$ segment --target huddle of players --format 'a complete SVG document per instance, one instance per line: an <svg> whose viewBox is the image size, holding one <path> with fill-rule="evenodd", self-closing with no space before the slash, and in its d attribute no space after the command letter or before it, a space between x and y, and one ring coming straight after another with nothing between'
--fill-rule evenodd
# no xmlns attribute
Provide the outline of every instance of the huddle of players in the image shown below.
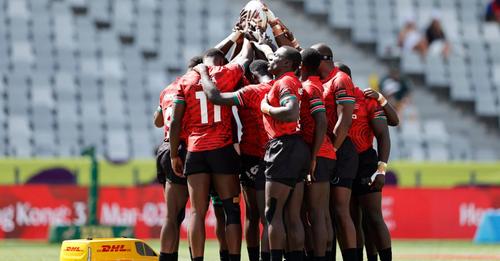
<svg viewBox="0 0 500 261"><path fill-rule="evenodd" d="M242 229L240 217L240 184L246 207L245 236L250 260L331 260L335 260L335 237L338 241L344 260L361 260L365 243L369 260L388 260L392 259L390 235L382 217L381 194L390 148L388 125L398 125L397 115L382 95L372 90L363 91L353 85L348 66L333 63L333 51L326 44L318 44L301 51L284 44L275 51L262 41L250 41L244 32L235 31L214 48L191 60L187 72L164 89L160 96L160 105L155 116L155 126L165 128L165 139L157 153L158 179L165 187L167 214L161 233L160 260L178 260L179 227L184 218L184 210L188 197L191 203L188 236L192 260L203 260L205 237L205 218L209 203L209 195L216 196L213 202L218 222L217 229L221 260L240 260ZM235 124L231 106L237 106L242 127L239 154L235 148ZM233 58L228 62L225 56L236 42ZM372 147L373 137L377 138L377 152ZM260 223L264 229L260 234Z"/></svg>

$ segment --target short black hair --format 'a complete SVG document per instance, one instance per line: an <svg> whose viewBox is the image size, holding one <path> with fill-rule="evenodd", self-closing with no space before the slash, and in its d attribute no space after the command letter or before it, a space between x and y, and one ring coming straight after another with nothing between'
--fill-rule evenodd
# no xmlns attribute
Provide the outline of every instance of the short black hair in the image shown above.
<svg viewBox="0 0 500 261"><path fill-rule="evenodd" d="M204 52L203 57L216 57L218 56L224 58L225 56L223 52L220 49L216 48L210 48Z"/></svg>
<svg viewBox="0 0 500 261"><path fill-rule="evenodd" d="M311 71L317 70L320 65L321 61L321 55L317 50L310 48L308 48L303 50L301 54L302 58L302 66L306 68L309 71L313 70Z"/></svg>
<svg viewBox="0 0 500 261"><path fill-rule="evenodd" d="M267 75L269 74L268 69L269 64L268 62L264 60L258 59L259 60L255 60L249 65L249 69L252 74L256 74L262 76Z"/></svg>
<svg viewBox="0 0 500 261"><path fill-rule="evenodd" d="M352 78L351 73L351 72L350 68L346 65L342 63L338 62L334 62L336 63L334 65L339 68L339 70L345 73L350 77Z"/></svg>
<svg viewBox="0 0 500 261"><path fill-rule="evenodd" d="M191 69L198 65L199 63L200 65L203 61L203 57L199 55L192 57L188 62L188 68Z"/></svg>
<svg viewBox="0 0 500 261"><path fill-rule="evenodd" d="M284 54L284 55L286 59L291 61L292 63L292 67L293 71L297 70L299 67L301 63L302 59L300 52L296 49L288 46L284 46L280 48L284 48L286 50Z"/></svg>

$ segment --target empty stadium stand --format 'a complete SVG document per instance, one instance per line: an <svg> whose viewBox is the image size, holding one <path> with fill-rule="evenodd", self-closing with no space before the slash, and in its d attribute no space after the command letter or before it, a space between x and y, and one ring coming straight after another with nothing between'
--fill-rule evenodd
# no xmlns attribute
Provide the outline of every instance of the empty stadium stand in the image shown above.
<svg viewBox="0 0 500 261"><path fill-rule="evenodd" d="M154 128L151 121L160 90L185 70L186 61L224 38L231 29L245 0L20 0L11 1L0 0L0 129L0 155L12 157L60 157L77 156L83 146L95 145L100 154L115 160L152 157L155 145L162 139L162 130ZM480 14L486 1L464 0L419 1L409 0L284 0L268 2L278 16L282 17L305 46L322 41L332 44L337 58L352 66L355 82L362 87L368 86L368 75L375 73L381 75L385 73L387 60L398 60L406 73L423 76L426 87L414 90L414 106L410 107L401 128L393 129L393 159L438 160L498 159L500 148L498 135L490 132L477 118L483 116L500 120L500 52L492 46L500 46L499 28L481 21ZM414 54L402 54L396 46L399 23L406 13L415 10L424 27L429 9L441 8L447 32L454 45L463 46L465 55L444 60L439 58L429 58L424 62ZM452 101L475 104L475 115L463 114ZM447 89L451 95L444 102L433 93L431 89ZM338 35L337 30L346 30L351 33L348 39ZM366 44L376 46L373 50L361 48L355 44ZM317 16L324 20L310 19Z"/></svg>

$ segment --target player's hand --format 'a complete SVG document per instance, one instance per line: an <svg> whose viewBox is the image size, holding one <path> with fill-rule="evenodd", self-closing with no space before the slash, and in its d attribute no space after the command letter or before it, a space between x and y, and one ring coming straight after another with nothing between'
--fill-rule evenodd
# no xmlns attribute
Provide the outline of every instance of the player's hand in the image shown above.
<svg viewBox="0 0 500 261"><path fill-rule="evenodd" d="M315 171L316 171L317 160L316 157L313 157L311 160L309 173L308 176L307 183L310 184L315 181L316 181Z"/></svg>
<svg viewBox="0 0 500 261"><path fill-rule="evenodd" d="M271 107L268 102L267 93L263 99L262 98L260 109L261 107L261 111L264 115L265 114L269 115L270 111L270 107Z"/></svg>
<svg viewBox="0 0 500 261"><path fill-rule="evenodd" d="M192 69L201 75L202 74L207 72L207 66L202 63L197 65Z"/></svg>
<svg viewBox="0 0 500 261"><path fill-rule="evenodd" d="M365 97L370 98L372 98L378 100L380 96L380 93L370 88L366 89L363 92L365 96Z"/></svg>
<svg viewBox="0 0 500 261"><path fill-rule="evenodd" d="M176 157L172 157L171 160L171 165L174 172L176 176L180 177L184 177L183 172L183 163L182 159L178 156Z"/></svg>
<svg viewBox="0 0 500 261"><path fill-rule="evenodd" d="M371 181L370 188L372 190L381 190L385 184L385 175L381 174L381 173L379 174L375 173L377 174L372 182Z"/></svg>

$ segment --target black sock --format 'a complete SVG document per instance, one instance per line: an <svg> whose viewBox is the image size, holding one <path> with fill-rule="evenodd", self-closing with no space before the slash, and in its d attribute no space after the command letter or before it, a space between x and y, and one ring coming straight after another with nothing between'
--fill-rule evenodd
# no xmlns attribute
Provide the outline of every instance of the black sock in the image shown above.
<svg viewBox="0 0 500 261"><path fill-rule="evenodd" d="M363 261L363 248L356 248L357 256L357 260L359 261Z"/></svg>
<svg viewBox="0 0 500 261"><path fill-rule="evenodd" d="M261 257L260 261L269 261L271 260L270 255L270 253L268 252L261 252L260 255L260 259Z"/></svg>
<svg viewBox="0 0 500 261"><path fill-rule="evenodd" d="M239 254L229 254L229 261L240 261L241 259L241 255Z"/></svg>
<svg viewBox="0 0 500 261"><path fill-rule="evenodd" d="M202 257L198 257L192 258L192 261L203 261L204 259L203 255Z"/></svg>
<svg viewBox="0 0 500 261"><path fill-rule="evenodd" d="M271 261L282 261L283 259L283 250L281 249L274 249L276 250L271 250Z"/></svg>
<svg viewBox="0 0 500 261"><path fill-rule="evenodd" d="M357 261L357 249L355 248L349 248L341 251L342 253L343 261Z"/></svg>
<svg viewBox="0 0 500 261"><path fill-rule="evenodd" d="M312 260L317 261L327 261L327 260L326 256L317 256Z"/></svg>
<svg viewBox="0 0 500 261"><path fill-rule="evenodd" d="M248 257L249 257L249 261L259 261L259 247L247 247Z"/></svg>
<svg viewBox="0 0 500 261"><path fill-rule="evenodd" d="M290 251L292 252L288 252L287 259L289 261L303 261L304 259L304 251Z"/></svg>
<svg viewBox="0 0 500 261"><path fill-rule="evenodd" d="M193 260L192 251L191 247L189 247L189 249L190 259Z"/></svg>
<svg viewBox="0 0 500 261"><path fill-rule="evenodd" d="M231 260L229 258L229 254L228 250L220 250L219 253L220 257L220 261L227 261Z"/></svg>
<svg viewBox="0 0 500 261"><path fill-rule="evenodd" d="M384 249L379 251L380 260L383 261L392 261L392 248L389 247L389 248Z"/></svg>
<svg viewBox="0 0 500 261"><path fill-rule="evenodd" d="M332 255L332 251L326 251L325 254L326 260L329 261L335 261L335 258L337 257L333 256Z"/></svg>
<svg viewBox="0 0 500 261"><path fill-rule="evenodd" d="M367 254L367 261L376 261L378 260L377 255L378 254L373 255Z"/></svg>
<svg viewBox="0 0 500 261"><path fill-rule="evenodd" d="M177 261L178 259L178 253L176 252L172 253L168 253L160 252L159 259L159 261Z"/></svg>
<svg viewBox="0 0 500 261"><path fill-rule="evenodd" d="M312 251L307 251L306 254L306 258L304 260L310 261L308 260L313 261L314 259L314 252Z"/></svg>

